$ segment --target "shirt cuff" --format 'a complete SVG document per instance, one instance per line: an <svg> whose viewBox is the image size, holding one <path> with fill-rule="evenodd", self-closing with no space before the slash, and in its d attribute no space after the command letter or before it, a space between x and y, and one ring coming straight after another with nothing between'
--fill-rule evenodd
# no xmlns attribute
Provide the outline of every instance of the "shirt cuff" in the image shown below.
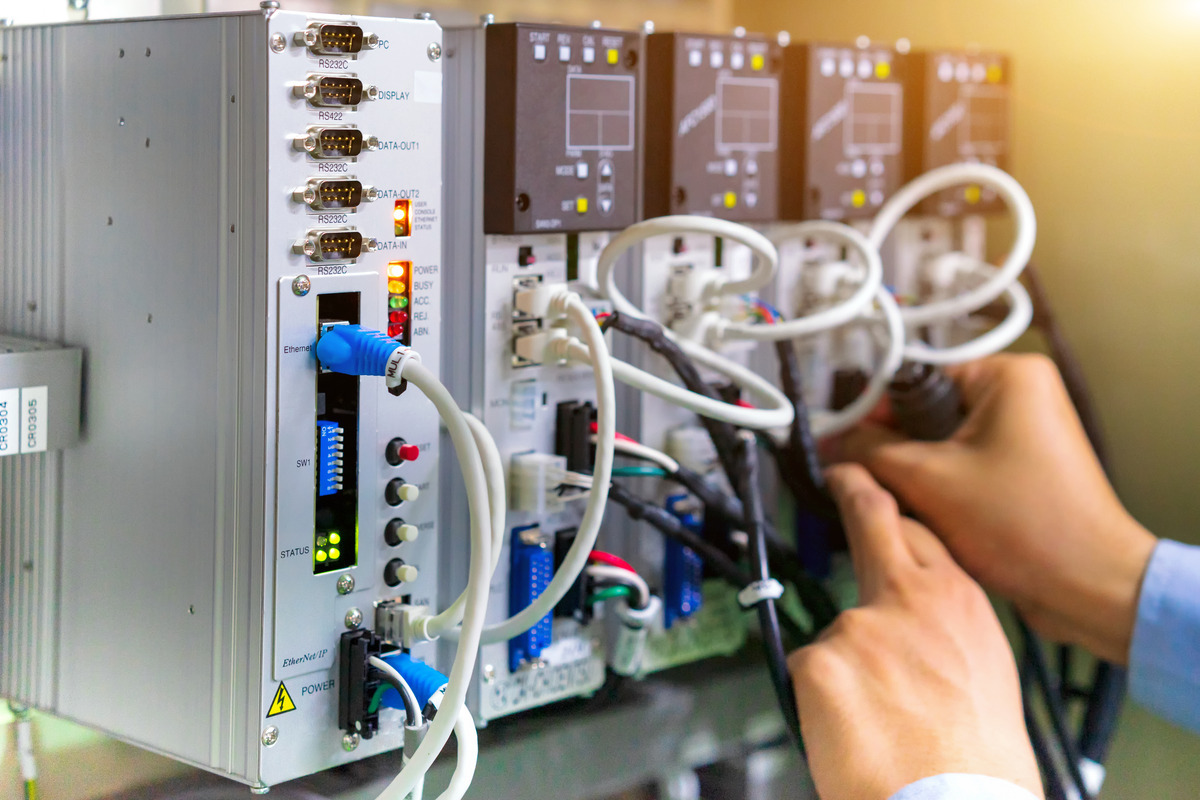
<svg viewBox="0 0 1200 800"><path fill-rule="evenodd" d="M923 779L908 785L892 796L889 800L1037 800L1036 796L1025 789L1011 782L988 776L969 774L944 774Z"/></svg>
<svg viewBox="0 0 1200 800"><path fill-rule="evenodd" d="M1134 700L1166 719L1191 730L1200 732L1200 548L1168 540L1160 540L1153 553L1143 579L1130 651L1129 667L1130 693Z"/></svg>

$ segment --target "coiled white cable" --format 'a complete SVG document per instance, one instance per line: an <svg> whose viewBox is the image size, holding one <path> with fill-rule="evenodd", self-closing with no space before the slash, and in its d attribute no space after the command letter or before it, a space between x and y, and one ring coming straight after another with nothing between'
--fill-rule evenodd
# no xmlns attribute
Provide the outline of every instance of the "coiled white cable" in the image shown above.
<svg viewBox="0 0 1200 800"><path fill-rule="evenodd" d="M800 238L827 238L850 248L859 254L865 267L865 277L851 297L832 307L809 315L771 324L750 324L721 320L716 326L715 335L718 340L737 339L760 341L775 341L802 337L844 325L859 316L870 306L882 284L883 270L879 250L863 234L847 225L830 221L806 221L789 226L771 237L775 243Z"/></svg>
<svg viewBox="0 0 1200 800"><path fill-rule="evenodd" d="M601 253L597 262L597 282L601 292L612 304L615 311L639 318L646 318L645 314L624 296L616 284L615 275L616 262L627 250L648 239L658 236L697 233L730 239L748 247L754 255L754 263L750 275L742 279L731 280L715 274L712 291L718 294L742 294L755 291L767 285L772 279L778 264L778 254L773 244L765 236L741 224L713 218L690 215L675 215L654 218L637 223L627 228L611 240Z"/></svg>
<svg viewBox="0 0 1200 800"><path fill-rule="evenodd" d="M968 291L950 298L902 308L900 312L906 326L916 326L963 316L979 309L1001 296L1016 281L1031 257L1036 239L1036 215L1028 195L1016 180L1003 171L988 165L963 163L934 169L907 184L885 203L873 221L868 238L878 250L898 222L921 201L942 190L966 183L976 183L995 190L1006 204L1015 221L1015 236L1013 246L1000 268L982 284Z"/></svg>

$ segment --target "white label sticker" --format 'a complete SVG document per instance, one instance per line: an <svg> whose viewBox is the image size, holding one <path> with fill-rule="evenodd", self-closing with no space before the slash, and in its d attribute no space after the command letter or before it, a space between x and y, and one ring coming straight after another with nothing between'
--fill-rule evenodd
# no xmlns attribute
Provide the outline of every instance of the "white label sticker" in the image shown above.
<svg viewBox="0 0 1200 800"><path fill-rule="evenodd" d="M25 453L45 452L47 450L48 432L48 386L28 387L21 390L20 405L20 452Z"/></svg>
<svg viewBox="0 0 1200 800"><path fill-rule="evenodd" d="M413 102L438 104L442 104L442 87L443 77L441 72L417 71L414 73Z"/></svg>
<svg viewBox="0 0 1200 800"><path fill-rule="evenodd" d="M0 389L0 456L16 454L20 452L18 431L20 424L20 389Z"/></svg>

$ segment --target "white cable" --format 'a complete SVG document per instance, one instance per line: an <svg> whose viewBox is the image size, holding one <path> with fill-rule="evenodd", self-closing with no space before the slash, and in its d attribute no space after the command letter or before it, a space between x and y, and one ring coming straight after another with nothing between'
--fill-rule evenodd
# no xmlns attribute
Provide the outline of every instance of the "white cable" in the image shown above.
<svg viewBox="0 0 1200 800"><path fill-rule="evenodd" d="M482 460L487 481L490 512L491 548L491 566L489 572L489 582L497 567L503 549L507 504L507 498L503 462L495 442L485 425L474 415L464 412L463 416L469 427ZM465 590L450 606L438 615L419 621L417 635L421 638L435 639L461 622L467 594Z"/></svg>
<svg viewBox="0 0 1200 800"><path fill-rule="evenodd" d="M431 723L424 739L397 777L381 792L377 800L404 800L420 782L447 741L464 706L470 680L475 664L485 621L490 584L491 552L488 487L482 460L465 417L450 394L433 373L419 363L410 359L403 364L403 371L395 377L406 378L433 403L448 430L463 475L469 509L471 548L468 580L460 639L440 707L441 711Z"/></svg>
<svg viewBox="0 0 1200 800"><path fill-rule="evenodd" d="M414 691L400 672L385 660L377 656L370 656L368 660L369 664L384 673L391 679L387 682L403 695L406 710L411 708L415 714L415 721L405 724L420 725L423 721L423 713Z"/></svg>
<svg viewBox="0 0 1200 800"><path fill-rule="evenodd" d="M638 608L645 608L650 602L651 593L647 583L638 573L618 567L602 564L595 564L587 566L587 575L602 580L614 581L621 584L629 586L635 590L639 597Z"/></svg>
<svg viewBox="0 0 1200 800"><path fill-rule="evenodd" d="M680 468L679 463L666 453L638 442L630 441L623 439L617 439L614 444L616 452L656 464L670 474L678 472ZM598 438L592 435L591 439L594 443Z"/></svg>
<svg viewBox="0 0 1200 800"><path fill-rule="evenodd" d="M616 399L613 364L604 336L591 311L574 292L565 292L556 296L552 304L556 312L565 314L583 336L586 346L573 339L561 339L561 346L576 348L588 353L593 369L597 399L597 430L598 442L592 476L593 484L575 539L545 590L526 608L502 622L487 628L483 635L483 644L507 641L529 629L549 613L567 593L585 567L600 530L606 508L613 464L616 433Z"/></svg>
<svg viewBox="0 0 1200 800"><path fill-rule="evenodd" d="M797 338L844 325L867 310L882 283L883 269L878 248L858 231L845 224L829 221L808 221L789 226L772 237L775 243L796 238L829 238L856 251L862 259L866 272L864 279L851 297L835 306L801 317L771 324L750 324L722 320L717 324L715 333L717 340L738 339L761 341L774 341Z"/></svg>
<svg viewBox="0 0 1200 800"><path fill-rule="evenodd" d="M649 219L632 225L613 238L602 251L597 261L596 278L602 294L612 303L614 310L643 320L647 316L625 297L616 284L614 268L619 258L629 249L647 239L658 236L691 233L707 234L732 240L747 246L755 256L751 275L739 280L727 280L719 275L714 275L713 291L720 294L741 294L755 291L770 283L778 264L778 254L773 244L763 235L744 225L714 218L688 215L676 215Z"/></svg>
<svg viewBox="0 0 1200 800"><path fill-rule="evenodd" d="M863 393L844 409L834 412L816 409L811 412L811 427L814 437L821 438L849 429L870 414L888 390L888 385L904 359L905 337L905 328L895 301L887 290L882 287L878 290L875 298L887 329L888 348L879 365L874 371Z"/></svg>
<svg viewBox="0 0 1200 800"><path fill-rule="evenodd" d="M951 365L979 359L1004 350L1025 333L1032 321L1034 312L1031 298L1022 283L1014 282L1007 287L1004 294L1010 308L1009 312L1001 323L985 333L959 345L944 348L934 347L919 341L909 342L904 349L904 356L906 360L937 365Z"/></svg>
<svg viewBox="0 0 1200 800"><path fill-rule="evenodd" d="M444 792L436 800L462 800L471 785L477 764L479 750L477 730L470 711L465 706L460 709L453 728L457 743L456 765L449 784Z"/></svg>
<svg viewBox="0 0 1200 800"><path fill-rule="evenodd" d="M699 345L682 340L675 341L696 361L724 375L759 399L766 399L770 405L758 408L742 407L704 396L617 359L611 359L613 376L624 383L700 415L750 429L763 430L790 426L795 410L782 392L759 376ZM590 349L577 342L566 344L567 354L572 360L590 364L592 360Z"/></svg>
<svg viewBox="0 0 1200 800"><path fill-rule="evenodd" d="M977 183L995 190L1004 201L1015 219L1014 243L1002 266L983 284L955 297L902 308L900 312L906 324L912 326L965 315L986 305L1000 296L1008 286L1016 281L1032 254L1036 237L1036 216L1030 199L1018 182L1002 170L984 164L955 164L929 171L903 187L885 203L873 221L869 236L871 243L879 250L897 223L914 207L924 199L942 190L966 183Z"/></svg>

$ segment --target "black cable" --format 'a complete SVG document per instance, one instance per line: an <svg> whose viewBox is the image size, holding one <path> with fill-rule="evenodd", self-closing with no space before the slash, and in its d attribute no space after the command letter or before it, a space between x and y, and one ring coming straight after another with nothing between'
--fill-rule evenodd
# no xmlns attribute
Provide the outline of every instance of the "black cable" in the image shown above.
<svg viewBox="0 0 1200 800"><path fill-rule="evenodd" d="M370 668L375 670L380 676L380 680L390 685L400 696L405 709L406 724L411 727L417 725L420 713L420 710L411 704L409 694L405 687L399 682L395 680L389 673L372 665Z"/></svg>
<svg viewBox="0 0 1200 800"><path fill-rule="evenodd" d="M1037 718L1032 699L1034 690L1032 678L1032 668L1028 660L1024 660L1020 670L1020 683L1022 699L1022 706L1027 732L1046 788L1046 800L1068 800L1063 783L1063 777L1047 741L1041 725Z"/></svg>
<svg viewBox="0 0 1200 800"><path fill-rule="evenodd" d="M739 438L737 454L740 468L736 473L738 480L737 489L746 512L750 562L756 581L764 584L771 579L763 525L764 515L758 477L757 445L753 436L747 433ZM787 659L780 628L780 616L774 599L764 595L754 604L758 615L769 672L785 723L797 746L802 747L799 719L791 676L787 666Z"/></svg>
<svg viewBox="0 0 1200 800"><path fill-rule="evenodd" d="M795 343L791 340L782 340L775 344L780 367L781 389L792 405L795 411L786 446L776 448L776 456L781 479L795 498L806 509L831 522L835 522L840 530L841 520L836 504L828 491L820 461L815 438L810 428L808 408L803 396L803 383ZM844 542L844 532L840 537Z"/></svg>
<svg viewBox="0 0 1200 800"><path fill-rule="evenodd" d="M1067 726L1066 711L1040 641L1025 621L1018 615L1016 620L1025 651L1025 662L1045 704L1054 734L1065 760L1068 773L1081 798L1087 800L1091 797L1081 771L1081 758L1078 747Z"/></svg>
<svg viewBox="0 0 1200 800"><path fill-rule="evenodd" d="M621 485L615 482L610 485L609 499L623 506L631 519L648 523L665 536L679 542L695 552L724 580L739 590L744 588L754 580L751 574L736 563L722 550L687 528L675 515L654 503L638 498ZM780 623L798 647L810 643L813 638L812 634L803 630L790 616L784 615Z"/></svg>

